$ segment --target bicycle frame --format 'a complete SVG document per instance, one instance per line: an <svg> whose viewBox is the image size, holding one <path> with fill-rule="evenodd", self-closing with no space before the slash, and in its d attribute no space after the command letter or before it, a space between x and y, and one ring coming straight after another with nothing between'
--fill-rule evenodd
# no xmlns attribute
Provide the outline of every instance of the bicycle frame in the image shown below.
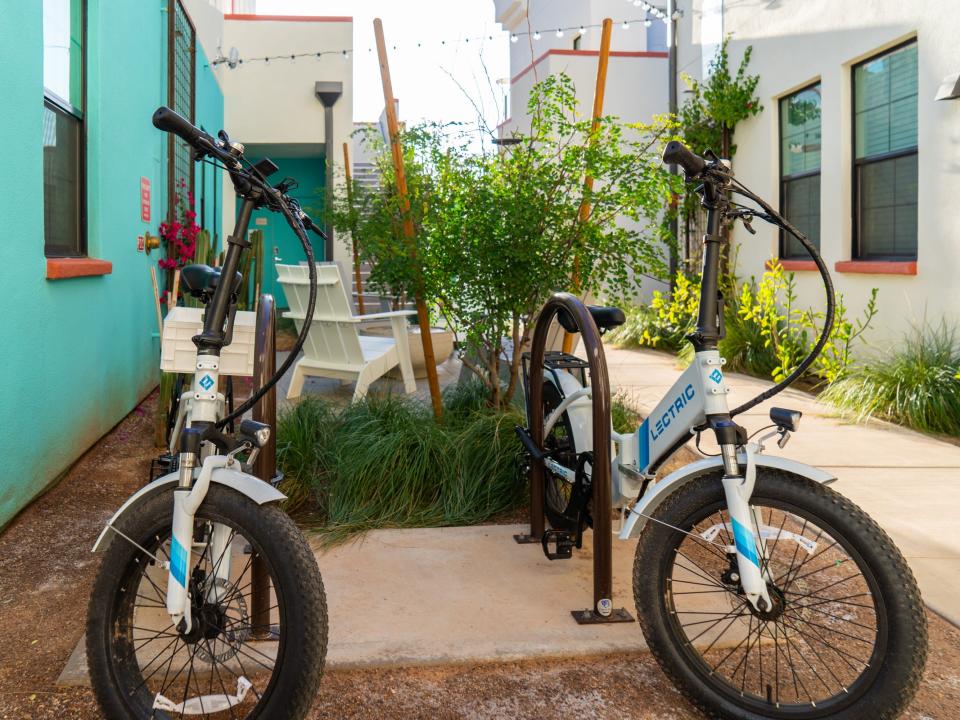
<svg viewBox="0 0 960 720"><path fill-rule="evenodd" d="M635 432L624 435L612 432L611 502L613 507L625 507L634 501L630 523L621 533L622 538L631 536L638 517L647 515L636 508L648 508L646 496L656 491L650 485L657 468L696 433L708 429L713 431L721 451L722 481L729 515L741 585L749 602L760 611L773 607L766 584L773 578L764 577L761 560L765 555L763 526L750 505L756 474L757 456L762 449L762 443L748 444L745 434L731 419L723 370L724 361L716 347L721 336L722 304L718 289L721 238L718 231L726 200L719 188L710 183L703 183L703 204L708 210L697 326L689 338L695 349L694 360ZM548 376L561 392L562 401L544 421L544 438L565 411L570 419L577 453L592 448L592 415L589 406L590 388L582 386L572 374L560 371ZM548 470L572 483L576 472L547 456L545 463ZM744 448L745 463L741 466L740 446Z"/></svg>

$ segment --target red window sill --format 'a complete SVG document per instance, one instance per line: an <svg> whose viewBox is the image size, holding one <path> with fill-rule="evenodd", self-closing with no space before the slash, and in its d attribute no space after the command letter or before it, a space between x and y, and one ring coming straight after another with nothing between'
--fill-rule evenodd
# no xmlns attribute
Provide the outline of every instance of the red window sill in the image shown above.
<svg viewBox="0 0 960 720"><path fill-rule="evenodd" d="M852 260L850 261L838 261L835 265L835 271L843 273L882 274L917 276L917 261L876 261Z"/></svg>
<svg viewBox="0 0 960 720"><path fill-rule="evenodd" d="M107 275L112 273L112 262L93 258L47 258L46 276L47 280L55 280L82 277Z"/></svg>
<svg viewBox="0 0 960 720"><path fill-rule="evenodd" d="M816 271L817 267L814 261L810 260L798 260L780 259L778 262L783 269L787 271ZM770 270L772 266L770 260L765 263L765 269Z"/></svg>

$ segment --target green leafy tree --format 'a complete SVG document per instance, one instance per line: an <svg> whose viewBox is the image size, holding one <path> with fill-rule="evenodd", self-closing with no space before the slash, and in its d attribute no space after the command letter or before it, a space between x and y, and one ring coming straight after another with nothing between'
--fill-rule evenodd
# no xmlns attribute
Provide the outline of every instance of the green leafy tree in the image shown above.
<svg viewBox="0 0 960 720"><path fill-rule="evenodd" d="M700 154L710 150L727 159L732 159L736 152L736 146L733 141L735 129L740 122L761 112L763 108L755 91L760 78L747 72L752 53L752 46L748 46L735 73L731 74L728 52L729 37L726 37L710 66L709 76L703 82L684 75L689 94L679 112L680 134L693 151ZM698 211L699 199L691 185L687 190L680 209L683 215L690 218ZM730 273L729 226L721 228L723 246L722 264L725 275Z"/></svg>
<svg viewBox="0 0 960 720"><path fill-rule="evenodd" d="M353 222L361 256L373 264L371 279L387 283L396 290L407 291L420 273L426 294L458 334L465 349L464 361L488 388L490 405L508 405L517 387L521 355L533 331L532 319L552 291L570 289L575 270L581 290L621 299L633 294L644 276L666 277L666 236L657 218L678 186L658 161L660 148L675 128L665 116L648 125L624 124L611 117L602 118L595 130L578 112L574 86L566 75L549 76L533 88L529 101L530 129L516 144L496 152L479 153L448 126L426 125L406 130L401 139L407 159L407 174L416 233L416 262L410 262L399 241L399 208L391 196L392 169L381 162L382 190L354 192L354 208L344 210L342 202L334 202L336 225L347 228ZM594 177L593 190L585 188L584 176ZM584 200L591 206L588 215L579 213Z"/></svg>

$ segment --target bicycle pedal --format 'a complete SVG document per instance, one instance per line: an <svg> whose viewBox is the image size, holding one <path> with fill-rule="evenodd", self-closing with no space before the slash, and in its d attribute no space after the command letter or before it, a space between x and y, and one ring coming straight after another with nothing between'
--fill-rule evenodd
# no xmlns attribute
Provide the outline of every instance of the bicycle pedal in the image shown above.
<svg viewBox="0 0 960 720"><path fill-rule="evenodd" d="M568 531L552 530L548 530L543 534L541 542L544 554L550 560L570 559L576 544L575 538ZM555 551L551 552L551 544L555 547Z"/></svg>

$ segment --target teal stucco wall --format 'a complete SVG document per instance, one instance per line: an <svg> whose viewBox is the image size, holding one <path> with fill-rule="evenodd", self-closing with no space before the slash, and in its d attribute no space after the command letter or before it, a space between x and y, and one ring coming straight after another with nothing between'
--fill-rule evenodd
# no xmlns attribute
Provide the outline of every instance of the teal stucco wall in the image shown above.
<svg viewBox="0 0 960 720"><path fill-rule="evenodd" d="M4 106L0 126L4 140L4 171L0 176L0 219L5 237L0 244L0 286L3 290L0 330L4 373L0 385L0 459L0 527L62 474L89 447L134 408L158 381L159 346L149 270L159 257L137 252L137 237L148 229L155 235L166 206L164 176L165 138L151 126L151 114L166 98L165 34L167 25L166 0L89 0L87 6L87 44L86 155L88 255L114 264L110 275L47 281L43 229L42 126L43 96L42 2L5 2L0 27L4 41L0 46ZM206 82L197 84L197 107L215 123L222 121L222 96ZM152 221L148 225L140 220L140 177L152 180ZM200 52L197 72L209 73Z"/></svg>
<svg viewBox="0 0 960 720"><path fill-rule="evenodd" d="M297 264L305 259L300 241L281 215L264 210L254 212L251 229L263 230L265 259L263 292L273 294L279 307L286 308L288 304L278 282L274 265L276 261L285 264ZM298 181L298 187L289 193L300 201L302 207L321 225L324 186L325 182L325 162L322 156L294 158L270 157L280 170L270 180L292 177ZM316 261L324 261L324 243L319 237L310 233ZM261 145L257 148L270 147Z"/></svg>

